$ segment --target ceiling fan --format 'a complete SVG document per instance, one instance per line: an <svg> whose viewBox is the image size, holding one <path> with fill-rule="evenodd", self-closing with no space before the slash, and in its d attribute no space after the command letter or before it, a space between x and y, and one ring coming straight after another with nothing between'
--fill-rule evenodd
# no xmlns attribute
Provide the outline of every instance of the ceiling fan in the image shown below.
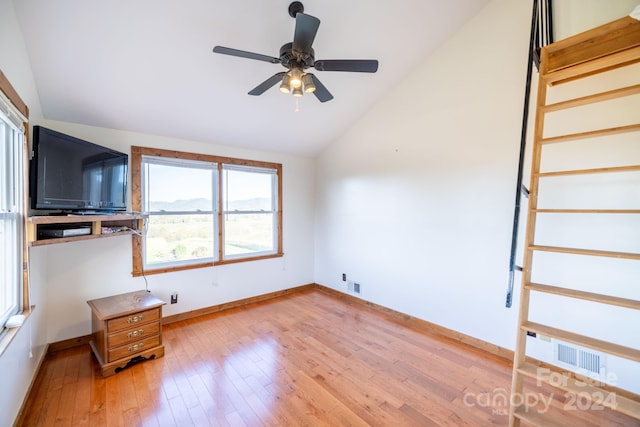
<svg viewBox="0 0 640 427"><path fill-rule="evenodd" d="M284 65L287 70L275 74L247 93L257 96L262 94L280 81L280 91L300 98L305 93L313 93L321 103L333 99L333 96L315 75L306 71L309 67L319 71L334 71L376 73L378 66L378 60L315 60L315 53L312 45L320 24L320 19L303 13L304 9L303 4L297 0L290 4L288 9L289 15L296 20L293 42L284 44L280 49L280 54L279 58L216 45L212 52Z"/></svg>

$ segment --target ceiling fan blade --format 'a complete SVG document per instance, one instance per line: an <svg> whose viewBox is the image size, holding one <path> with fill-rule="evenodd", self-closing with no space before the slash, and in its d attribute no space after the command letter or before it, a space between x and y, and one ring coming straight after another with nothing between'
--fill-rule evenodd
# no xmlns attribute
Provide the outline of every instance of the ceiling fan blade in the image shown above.
<svg viewBox="0 0 640 427"><path fill-rule="evenodd" d="M304 54L310 54L312 46L314 40L320 24L320 20L318 18L302 13L297 13L296 18L296 24L292 48L296 52Z"/></svg>
<svg viewBox="0 0 640 427"><path fill-rule="evenodd" d="M329 101L335 97L331 94L328 90L320 81L316 76L312 74L313 82L317 89L313 92L319 101L323 103Z"/></svg>
<svg viewBox="0 0 640 427"><path fill-rule="evenodd" d="M262 94L273 86L278 82L282 81L283 77L287 72L279 72L274 75L263 82L249 92L247 94L257 96Z"/></svg>
<svg viewBox="0 0 640 427"><path fill-rule="evenodd" d="M220 46L216 46L213 48L213 52L223 54L239 57L257 60L273 63L275 64L280 63L280 59L266 55L259 54L226 47Z"/></svg>
<svg viewBox="0 0 640 427"><path fill-rule="evenodd" d="M319 60L314 62L314 68L319 71L335 71L356 72L375 73L378 68L378 60Z"/></svg>

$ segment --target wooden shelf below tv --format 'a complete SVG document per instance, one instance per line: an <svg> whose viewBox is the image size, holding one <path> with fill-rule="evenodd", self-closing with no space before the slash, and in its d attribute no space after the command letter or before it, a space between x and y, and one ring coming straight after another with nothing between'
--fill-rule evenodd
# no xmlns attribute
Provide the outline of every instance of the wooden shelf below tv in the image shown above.
<svg viewBox="0 0 640 427"><path fill-rule="evenodd" d="M38 246L117 236L128 235L142 231L145 216L141 214L124 213L120 214L78 215L61 215L33 216L28 218L27 225L28 242L30 246ZM45 236L46 230L50 230L49 234L56 234L55 231L60 231L61 236ZM75 232L84 233L79 235L67 235ZM62 230L67 230L63 234Z"/></svg>

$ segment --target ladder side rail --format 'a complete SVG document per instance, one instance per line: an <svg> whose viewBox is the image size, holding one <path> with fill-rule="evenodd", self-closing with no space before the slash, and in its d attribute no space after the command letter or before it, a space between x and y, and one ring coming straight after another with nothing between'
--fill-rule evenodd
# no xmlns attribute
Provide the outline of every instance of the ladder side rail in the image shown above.
<svg viewBox="0 0 640 427"><path fill-rule="evenodd" d="M529 198L525 242L525 254L522 269L521 290L519 307L517 336L514 357L511 391L509 425L515 427L520 426L520 419L515 416L515 412L522 406L522 399L514 399L514 396L522 396L523 386L523 378L518 372L518 367L525 362L526 354L526 333L522 332L520 325L528 321L529 314L530 292L524 285L531 281L533 257L534 251L530 249L534 242L536 222L536 216L539 182L539 173L541 162L543 132L544 128L545 114L541 109L546 103L547 86L543 79L546 52L544 48L541 53L541 68L539 77L536 102L537 110L535 120L533 148L529 192ZM520 401L520 406L514 403Z"/></svg>

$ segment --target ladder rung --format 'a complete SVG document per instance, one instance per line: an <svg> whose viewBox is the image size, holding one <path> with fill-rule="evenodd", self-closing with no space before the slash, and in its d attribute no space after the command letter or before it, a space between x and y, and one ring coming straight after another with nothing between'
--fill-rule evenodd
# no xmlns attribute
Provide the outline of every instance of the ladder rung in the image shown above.
<svg viewBox="0 0 640 427"><path fill-rule="evenodd" d="M532 209L533 212L540 213L572 213L583 214L581 213L590 214L640 214L640 209Z"/></svg>
<svg viewBox="0 0 640 427"><path fill-rule="evenodd" d="M562 377L562 381L559 381L555 376L547 375L540 375L539 367L526 361L517 371L521 374L556 387L580 397L585 397L590 396L593 402L603 406L617 411L634 418L640 419L640 402L625 397L597 386L576 379L568 375Z"/></svg>
<svg viewBox="0 0 640 427"><path fill-rule="evenodd" d="M588 249L573 248L548 246L533 245L529 247L530 250L550 252L554 252L571 254L606 257L640 260L640 254L636 253L594 250Z"/></svg>
<svg viewBox="0 0 640 427"><path fill-rule="evenodd" d="M640 131L640 124L635 124L631 125L621 126L590 131L563 135L553 137L543 138L538 141L541 144L548 144L565 142L570 141L597 137L631 132Z"/></svg>
<svg viewBox="0 0 640 427"><path fill-rule="evenodd" d="M601 340L589 337L553 327L532 322L523 322L520 328L524 331L530 331L543 335L556 338L567 342L583 346L634 361L640 362L640 350Z"/></svg>
<svg viewBox="0 0 640 427"><path fill-rule="evenodd" d="M536 283L527 283L525 288L530 290L568 297L591 301L606 304L618 306L633 309L640 310L640 301L612 296L571 289Z"/></svg>
<svg viewBox="0 0 640 427"><path fill-rule="evenodd" d="M544 172L540 172L536 174L540 177L546 177L557 176L572 175L589 174L604 173L608 173L631 172L640 171L640 165L634 165L630 166L622 166L618 167L598 168L590 169L570 170L562 171Z"/></svg>
<svg viewBox="0 0 640 427"><path fill-rule="evenodd" d="M640 93L640 84L626 87L578 98L552 104L541 107L541 110L545 112L552 112L561 110L590 104L632 95Z"/></svg>

